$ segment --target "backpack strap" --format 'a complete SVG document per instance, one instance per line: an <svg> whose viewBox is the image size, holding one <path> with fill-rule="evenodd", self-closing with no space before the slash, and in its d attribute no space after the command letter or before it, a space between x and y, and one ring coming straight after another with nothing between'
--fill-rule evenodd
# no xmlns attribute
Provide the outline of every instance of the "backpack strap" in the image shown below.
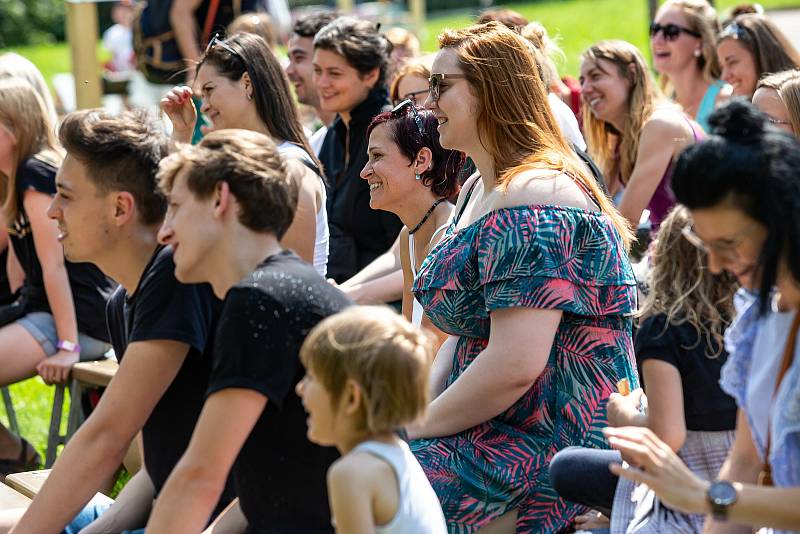
<svg viewBox="0 0 800 534"><path fill-rule="evenodd" d="M215 20L218 12L220 0L210 0L209 6L204 23L201 45L205 46L209 41Z"/></svg>

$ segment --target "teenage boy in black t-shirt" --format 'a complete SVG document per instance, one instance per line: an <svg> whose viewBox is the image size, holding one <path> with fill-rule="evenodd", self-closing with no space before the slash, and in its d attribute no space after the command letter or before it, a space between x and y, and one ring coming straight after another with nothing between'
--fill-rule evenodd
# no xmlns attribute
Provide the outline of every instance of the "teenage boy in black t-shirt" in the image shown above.
<svg viewBox="0 0 800 534"><path fill-rule="evenodd" d="M114 532L144 528L152 502L186 448L203 405L211 363L212 338L221 304L208 285L185 285L175 279L172 250L159 244L156 236L166 210L166 200L155 187L158 164L167 151L167 138L145 114L128 112L115 116L94 109L68 114L60 128L60 139L68 154L56 179L57 194L47 214L57 221L65 255L71 261L92 262L121 285L108 303L107 316L111 340L121 365L94 412L68 443L44 486L14 530L15 534L59 532L69 523L68 532L77 532L101 516L92 526L93 531ZM141 429L145 465L131 480L113 505L86 504L119 465L135 436ZM230 492L220 492L224 506L230 499Z"/></svg>
<svg viewBox="0 0 800 534"><path fill-rule="evenodd" d="M337 455L334 449L316 446L307 440L306 415L294 388L304 373L297 353L309 330L324 318L347 307L349 300L291 252L282 250L278 242L292 221L298 193L273 142L261 133L239 130L223 130L207 135L199 145L186 148L162 161L159 182L169 199L169 210L159 237L175 249L176 277L183 282L209 281L217 296L226 298L215 341L214 361L206 403L188 450L168 480L148 524L148 533L197 532L206 522L231 467L241 507L251 533L295 533L332 532L325 481L327 469Z"/></svg>

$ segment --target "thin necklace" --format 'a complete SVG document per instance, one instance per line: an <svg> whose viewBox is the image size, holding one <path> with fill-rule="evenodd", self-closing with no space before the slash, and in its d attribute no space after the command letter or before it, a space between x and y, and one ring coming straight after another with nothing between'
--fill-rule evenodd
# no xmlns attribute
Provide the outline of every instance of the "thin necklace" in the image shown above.
<svg viewBox="0 0 800 534"><path fill-rule="evenodd" d="M428 219L433 212L436 207L441 203L447 199L441 198L436 200L433 204L425 214L417 225L413 229L409 230L409 234L412 235L418 231L421 227Z"/></svg>

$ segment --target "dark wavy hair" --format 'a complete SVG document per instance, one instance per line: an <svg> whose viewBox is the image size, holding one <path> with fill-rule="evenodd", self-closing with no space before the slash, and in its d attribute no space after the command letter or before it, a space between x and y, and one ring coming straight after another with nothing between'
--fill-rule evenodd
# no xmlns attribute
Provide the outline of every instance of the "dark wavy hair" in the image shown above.
<svg viewBox="0 0 800 534"><path fill-rule="evenodd" d="M409 168L413 163L420 150L425 147L429 148L432 153L432 166L422 174L422 183L432 191L438 198L452 198L458 191L460 186L459 175L464 166L465 156L462 152L442 148L440 144L437 127L438 121L431 111L417 107L417 113L422 122L424 135L420 135L419 128L409 105L400 112L383 112L374 117L367 130L367 139L376 126L383 124L387 124L394 142L400 151L409 161Z"/></svg>
<svg viewBox="0 0 800 534"><path fill-rule="evenodd" d="M319 30L314 39L314 47L336 53L344 58L350 66L355 68L363 77L375 69L379 69L379 77L374 87L386 87L388 83L389 61L393 46L387 38L379 32L379 24L346 16L336 19Z"/></svg>
<svg viewBox="0 0 800 534"><path fill-rule="evenodd" d="M322 166L315 156L315 152L310 146L303 130L296 105L289 87L289 83L279 61L264 39L254 34L239 33L223 41L225 46L213 46L201 57L196 67L196 74L205 63L215 68L220 75L233 81L239 81L247 71L253 86L253 96L259 117L266 127L270 135L276 139L288 141L304 149L320 170Z"/></svg>
<svg viewBox="0 0 800 534"><path fill-rule="evenodd" d="M735 99L714 112L709 119L711 134L703 141L686 148L677 160L672 179L672 188L677 200L691 210L710 208L729 202L766 228L767 236L760 253L759 269L761 308L762 314L768 309L770 292L775 285L779 263L785 257L795 281L800 281L800 164L800 142L792 135L770 125L766 116L744 99Z"/></svg>

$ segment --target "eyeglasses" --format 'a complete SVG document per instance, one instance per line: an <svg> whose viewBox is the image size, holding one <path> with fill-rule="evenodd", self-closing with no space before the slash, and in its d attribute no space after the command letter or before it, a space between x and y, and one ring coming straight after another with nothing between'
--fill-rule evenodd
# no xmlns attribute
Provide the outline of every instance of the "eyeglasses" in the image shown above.
<svg viewBox="0 0 800 534"><path fill-rule="evenodd" d="M718 36L717 40L719 41L726 38L743 39L749 38L749 34L745 27L741 26L736 22L731 22L722 30Z"/></svg>
<svg viewBox="0 0 800 534"><path fill-rule="evenodd" d="M650 37L654 38L659 32L663 32L664 39L670 42L677 40L682 32L700 39L702 36L700 33L685 27L670 23L664 25L654 22L652 22L650 26Z"/></svg>
<svg viewBox="0 0 800 534"><path fill-rule="evenodd" d="M210 51L216 46L218 46L232 55L243 61L244 60L240 53L235 50L223 40L219 38L219 33L215 33L213 37L209 41L204 52L204 56L207 56Z"/></svg>
<svg viewBox="0 0 800 534"><path fill-rule="evenodd" d="M768 120L771 124L776 125L791 125L791 122L787 120L783 120L768 116Z"/></svg>
<svg viewBox="0 0 800 534"><path fill-rule="evenodd" d="M410 100L414 102L415 104L417 101L417 96L427 94L431 91L428 89L422 89L424 90L415 91L407 93L403 96L402 100Z"/></svg>
<svg viewBox="0 0 800 534"><path fill-rule="evenodd" d="M714 241L710 243L705 242L693 231L693 223L688 223L681 231L683 237L702 252L707 254L711 250L722 257L731 260L738 258L738 254L737 250L749 235L757 227L756 223L743 231L735 238L723 241Z"/></svg>
<svg viewBox="0 0 800 534"><path fill-rule="evenodd" d="M419 114L413 101L409 99L406 99L391 110L392 116L399 117L407 114L405 109L410 107L413 119L415 122L420 135L424 137L424 125L422 119Z"/></svg>
<svg viewBox="0 0 800 534"><path fill-rule="evenodd" d="M429 84L430 99L434 102L438 102L441 91L441 82L446 79L464 79L467 77L462 74L432 74L428 80Z"/></svg>

